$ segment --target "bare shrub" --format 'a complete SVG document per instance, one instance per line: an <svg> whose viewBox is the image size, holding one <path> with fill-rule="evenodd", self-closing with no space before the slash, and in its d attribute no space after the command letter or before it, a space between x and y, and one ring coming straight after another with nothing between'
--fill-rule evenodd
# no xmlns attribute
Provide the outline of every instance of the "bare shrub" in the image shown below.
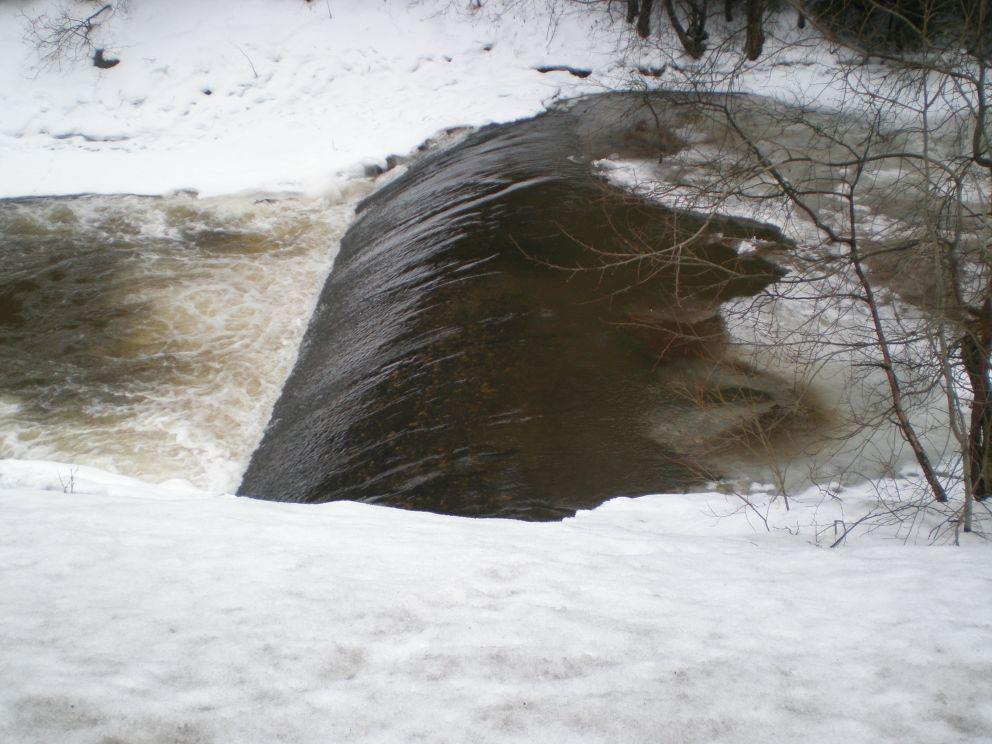
<svg viewBox="0 0 992 744"><path fill-rule="evenodd" d="M105 51L96 41L98 30L113 14L124 9L128 0L118 0L110 3L87 0L86 2L64 3L35 15L22 14L25 36L36 46L42 66L61 68L63 64L78 61L83 58L91 58L95 66L105 69L114 66L118 61L105 56Z"/></svg>

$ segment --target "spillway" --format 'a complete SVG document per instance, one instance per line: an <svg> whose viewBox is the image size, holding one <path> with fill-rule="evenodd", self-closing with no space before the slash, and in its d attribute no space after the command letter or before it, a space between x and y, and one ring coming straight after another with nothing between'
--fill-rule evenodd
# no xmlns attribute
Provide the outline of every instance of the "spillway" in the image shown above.
<svg viewBox="0 0 992 744"><path fill-rule="evenodd" d="M741 241L783 245L779 231L758 222L671 210L608 185L595 175L592 162L608 154L660 157L683 144L657 126L659 109L676 124L675 96L646 108L638 95L603 95L572 102L532 119L489 127L414 163L405 173L360 204L310 322L296 362L241 483L239 494L282 501L315 502L346 499L469 516L557 519L615 496L685 489L719 474L712 464L692 455L691 442L728 434L768 416L807 415L779 404L778 381L730 359L718 306L731 298L754 295L783 273L763 258L735 250Z"/></svg>

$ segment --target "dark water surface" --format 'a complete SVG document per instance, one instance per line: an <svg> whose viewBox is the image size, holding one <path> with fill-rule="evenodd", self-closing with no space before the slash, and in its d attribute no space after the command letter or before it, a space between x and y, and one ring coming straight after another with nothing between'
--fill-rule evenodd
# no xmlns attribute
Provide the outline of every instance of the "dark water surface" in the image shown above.
<svg viewBox="0 0 992 744"><path fill-rule="evenodd" d="M716 474L687 455L679 440L696 434L678 423L696 403L686 397L685 379L705 380L705 394L733 408L732 420L740 419L741 400L768 401L768 393L749 388L752 375L725 361L719 302L756 293L781 275L769 262L734 250L739 239L782 242L777 230L751 221L675 212L607 186L592 173L591 160L613 153L658 157L679 143L654 125L658 109L675 122L675 108L659 97L650 112L637 96L595 96L529 120L485 128L445 151L427 157L362 203L322 292L295 365L238 493L281 501L315 502L348 499L461 515L555 520L614 496L685 489Z"/></svg>

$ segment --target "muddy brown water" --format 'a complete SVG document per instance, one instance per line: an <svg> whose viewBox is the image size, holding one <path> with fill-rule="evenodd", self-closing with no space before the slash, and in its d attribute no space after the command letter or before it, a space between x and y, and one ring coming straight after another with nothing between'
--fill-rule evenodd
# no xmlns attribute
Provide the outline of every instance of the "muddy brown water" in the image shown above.
<svg viewBox="0 0 992 744"><path fill-rule="evenodd" d="M167 197L91 196L0 200L0 458L40 459L98 467L153 481L181 478L208 489L228 492L236 488L250 452L255 447L288 372L336 246L353 211L354 199L270 200L236 197L201 199L181 193ZM73 466L61 470L67 479Z"/></svg>
<svg viewBox="0 0 992 744"><path fill-rule="evenodd" d="M592 173L591 161L614 152L660 158L679 143L653 125L664 96L646 110L638 96L606 95L583 99L530 120L485 128L446 150L427 157L362 203L323 289L297 358L238 494L281 501L318 502L346 499L467 516L557 519L616 496L687 489L719 474L719 464L693 456L691 443L725 435L768 416L804 415L776 404L778 382L728 358L719 304L735 297L756 295L782 271L754 254L737 255L738 241L784 242L777 230L756 222L673 211L610 187Z"/></svg>
<svg viewBox="0 0 992 744"><path fill-rule="evenodd" d="M569 104L536 119L487 128L440 152L426 154L361 205L329 277L326 273L365 183L337 199L83 196L0 201L0 456L86 464L154 481L181 477L205 488L286 501L358 500L454 514L554 520L614 496L692 488L754 455L739 445L755 427L803 422L810 413L781 380L740 361L724 330L719 303L759 292L781 272L753 254L736 255L739 239L771 246L782 240L775 230L753 222L671 211L611 188L593 173L592 160L612 153L653 159L687 146L675 134L686 111L661 94L646 109L638 96L598 96Z"/></svg>

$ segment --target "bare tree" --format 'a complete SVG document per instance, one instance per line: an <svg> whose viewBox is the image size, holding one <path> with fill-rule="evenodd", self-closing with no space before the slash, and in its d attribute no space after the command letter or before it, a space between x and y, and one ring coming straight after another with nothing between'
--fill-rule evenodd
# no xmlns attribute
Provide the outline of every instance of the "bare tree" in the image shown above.
<svg viewBox="0 0 992 744"><path fill-rule="evenodd" d="M710 36L709 27L717 23L724 33L729 27L744 31L744 52L747 59L755 60L762 54L765 38L765 21L770 9L782 5L775 0L723 0L721 9L705 0L663 0L657 5L651 0L626 0L626 22L636 25L637 32L641 38L650 38L653 29L660 31L666 28L672 29L683 51L694 59L700 59L706 53ZM797 18L800 26L805 23L804 16L800 13ZM602 0L610 5L611 0ZM581 3L590 0L576 0Z"/></svg>
<svg viewBox="0 0 992 744"><path fill-rule="evenodd" d="M90 57L95 67L105 69L115 66L120 61L106 56L105 49L97 44L95 37L98 28L112 15L125 7L127 0L117 0L111 3L89 0L82 3L61 4L54 8L35 15L23 14L25 33L38 50L43 66L60 67L64 62L77 60L83 57Z"/></svg>
<svg viewBox="0 0 992 744"><path fill-rule="evenodd" d="M765 322L754 338L780 352L790 348L811 370L821 370L828 360L843 359L851 371L849 389L872 389L872 406L861 400L849 423L863 431L891 425L912 453L932 500L950 505L952 492L964 494L952 504L954 525L971 532L975 506L992 494L992 142L989 101L992 96L992 11L989 0L794 0L793 10L842 56L829 87L844 108L827 113L798 91L793 105L785 107L733 91L742 87L748 61L762 51L762 2L747 3L745 28L728 31L697 64L683 64L673 52L672 62L707 151L693 162L692 147L678 157L663 157L656 182L644 186L657 198L685 209L728 211L753 216L771 212L792 230L798 249L782 260L793 272L767 300L801 302L817 309L801 323L778 327L750 305L738 323ZM678 41L690 57L703 57L685 41L676 26ZM938 404L944 415L931 415Z"/></svg>

